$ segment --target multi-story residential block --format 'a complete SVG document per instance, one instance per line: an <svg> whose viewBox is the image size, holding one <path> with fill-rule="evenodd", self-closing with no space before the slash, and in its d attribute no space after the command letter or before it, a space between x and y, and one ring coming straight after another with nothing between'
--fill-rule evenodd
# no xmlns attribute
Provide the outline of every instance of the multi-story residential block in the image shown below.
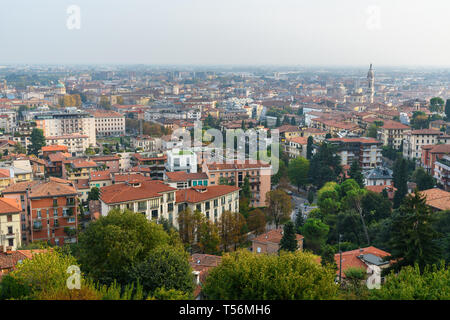
<svg viewBox="0 0 450 320"><path fill-rule="evenodd" d="M39 114L34 116L37 128L42 129L46 138L51 137L72 136L76 135L87 136L87 146L96 146L96 136L95 117L87 113L67 111L65 112L53 112L40 115ZM67 143L61 143L64 145L69 145ZM62 144L60 143L50 143L53 144Z"/></svg>
<svg viewBox="0 0 450 320"><path fill-rule="evenodd" d="M442 158L446 155L450 155L450 144L438 144L436 145L428 145L422 146L422 153L421 164L424 169L434 177L434 173L435 161L436 161Z"/></svg>
<svg viewBox="0 0 450 320"><path fill-rule="evenodd" d="M175 172L164 172L164 181L172 187L179 189L184 189L196 186L208 186L208 177L206 173L189 173L182 171Z"/></svg>
<svg viewBox="0 0 450 320"><path fill-rule="evenodd" d="M433 145L439 143L447 144L450 143L450 136L446 135L445 133L438 130L430 129L423 129L419 130L414 130L408 133L404 136L403 151L403 157L411 160L414 159L421 160L422 156L422 146Z"/></svg>
<svg viewBox="0 0 450 320"><path fill-rule="evenodd" d="M108 170L111 172L119 172L120 170L120 157L116 155L109 155L105 156L92 156L88 159L98 164L101 167L103 167L103 170Z"/></svg>
<svg viewBox="0 0 450 320"><path fill-rule="evenodd" d="M203 213L210 221L214 223L218 222L223 212L228 211L235 212L239 212L239 187L226 185L219 185L215 186L198 186L176 191L176 201L177 207L176 209L177 217L178 213L188 208L193 212L197 210ZM177 219L174 220L174 225L178 227Z"/></svg>
<svg viewBox="0 0 450 320"><path fill-rule="evenodd" d="M125 183L115 184L100 188L100 194L101 212L102 216L106 216L111 209L128 209L135 212L143 214L147 219L157 221L162 218L167 219L174 224L175 193L176 189L169 186L159 181L150 181L134 180L130 179Z"/></svg>
<svg viewBox="0 0 450 320"><path fill-rule="evenodd" d="M138 166L137 171L138 173L146 169L148 171L149 175L152 179L159 180L163 180L163 177L165 169L165 164L167 160L167 156L163 154L159 153L135 153L131 159L132 165Z"/></svg>
<svg viewBox="0 0 450 320"><path fill-rule="evenodd" d="M125 134L125 116L119 112L111 111L103 112L97 111L92 113L95 119L95 128L97 136L119 136Z"/></svg>
<svg viewBox="0 0 450 320"><path fill-rule="evenodd" d="M63 178L76 183L80 180L85 179L89 179L92 172L96 171L100 167L97 163L93 161L87 161L84 159L73 159L71 160L67 160L63 161Z"/></svg>
<svg viewBox="0 0 450 320"><path fill-rule="evenodd" d="M250 203L252 207L260 207L266 205L266 194L270 191L271 183L272 166L270 164L260 161L252 161L248 160L244 161L235 160L230 163L204 162L202 166L202 172L204 172L208 175L209 179L208 185L211 186L230 183L237 187L241 187L244 182L245 177L248 175L249 179L251 196Z"/></svg>
<svg viewBox="0 0 450 320"><path fill-rule="evenodd" d="M68 147L68 152L73 156L79 156L83 155L86 149L90 146L89 141L89 136L81 134L73 134L69 135L55 136L50 136L46 137L47 145L64 145Z"/></svg>
<svg viewBox="0 0 450 320"><path fill-rule="evenodd" d="M4 130L4 132L9 133L11 133L15 131L17 127L17 112L14 110L0 110L0 128Z"/></svg>
<svg viewBox="0 0 450 320"><path fill-rule="evenodd" d="M401 146L404 139L405 134L410 131L410 127L399 122L394 121L390 120L384 120L383 126L380 127L378 131L378 139L382 142L384 146L389 146L393 148L398 150Z"/></svg>
<svg viewBox="0 0 450 320"><path fill-rule="evenodd" d="M307 141L308 139L304 137L293 137L295 138L290 138L286 139L285 146L285 150L289 157L290 158L294 158L301 157L306 158L307 156Z"/></svg>
<svg viewBox="0 0 450 320"><path fill-rule="evenodd" d="M143 135L139 136L133 137L130 138L130 146L134 149L140 149L141 151L148 152L152 152L156 150L156 146L155 139L149 136Z"/></svg>
<svg viewBox="0 0 450 320"><path fill-rule="evenodd" d="M7 198L0 198L0 247L5 248L9 248L9 250L15 250L21 246L21 215L22 209L20 203L17 199Z"/></svg>
<svg viewBox="0 0 450 320"><path fill-rule="evenodd" d="M442 187L445 191L450 191L450 155L444 155L442 158L435 160L434 165L434 178L435 178L438 185Z"/></svg>
<svg viewBox="0 0 450 320"><path fill-rule="evenodd" d="M333 144L337 145L339 154L341 158L341 163L343 166L352 164L353 160L358 160L359 166L363 169L367 169L374 168L381 165L382 161L381 146L382 142L372 138L364 137L357 138L333 138L326 140Z"/></svg>
<svg viewBox="0 0 450 320"><path fill-rule="evenodd" d="M191 150L184 150L176 148L176 149L169 150L165 153L167 154L166 170L171 172L180 171L184 171L188 173L197 173L197 155Z"/></svg>
<svg viewBox="0 0 450 320"><path fill-rule="evenodd" d="M389 168L381 167L376 167L376 168L368 170L363 173L364 175L364 182L365 186L388 186L392 185L393 181L393 172Z"/></svg>
<svg viewBox="0 0 450 320"><path fill-rule="evenodd" d="M13 184L2 192L3 196L7 198L15 199L21 203L23 210L21 214L22 243L29 243L35 241L48 241L55 245L62 245L65 243L75 243L77 240L77 229L78 225L77 216L78 201L77 199L78 193L73 183L66 180L51 177L45 181L32 181Z"/></svg>

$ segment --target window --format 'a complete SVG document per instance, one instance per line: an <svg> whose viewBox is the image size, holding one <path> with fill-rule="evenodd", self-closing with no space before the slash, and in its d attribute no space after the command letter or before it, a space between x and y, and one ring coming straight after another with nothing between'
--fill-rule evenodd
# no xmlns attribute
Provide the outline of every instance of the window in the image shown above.
<svg viewBox="0 0 450 320"><path fill-rule="evenodd" d="M9 235L13 234L13 230L12 226L8 226L8 234L11 234Z"/></svg>
<svg viewBox="0 0 450 320"><path fill-rule="evenodd" d="M217 207L218 205L218 199L215 199L214 202L214 207Z"/></svg>
<svg viewBox="0 0 450 320"><path fill-rule="evenodd" d="M210 202L209 201L205 203L205 210L209 210L210 208Z"/></svg>
<svg viewBox="0 0 450 320"><path fill-rule="evenodd" d="M39 208L37 211L37 217L39 218L43 217L41 215L41 211Z"/></svg>
<svg viewBox="0 0 450 320"><path fill-rule="evenodd" d="M259 247L257 247L257 253L261 253L261 248Z"/></svg>
<svg viewBox="0 0 450 320"><path fill-rule="evenodd" d="M15 246L14 245L14 239L8 239L8 245L11 247Z"/></svg>
<svg viewBox="0 0 450 320"><path fill-rule="evenodd" d="M169 203L168 206L168 212L172 212L173 210L173 203Z"/></svg>
<svg viewBox="0 0 450 320"><path fill-rule="evenodd" d="M12 215L7 215L7 222L12 222Z"/></svg>
<svg viewBox="0 0 450 320"><path fill-rule="evenodd" d="M58 210L56 209L55 208L53 214L54 212L54 216L58 216Z"/></svg>
<svg viewBox="0 0 450 320"><path fill-rule="evenodd" d="M57 199L53 199L53 206L58 206L58 204Z"/></svg>
<svg viewBox="0 0 450 320"><path fill-rule="evenodd" d="M196 206L196 210L201 211L201 204L197 204Z"/></svg>
<svg viewBox="0 0 450 320"><path fill-rule="evenodd" d="M138 202L138 211L146 211L147 209L147 201L142 201Z"/></svg>
<svg viewBox="0 0 450 320"><path fill-rule="evenodd" d="M174 193L170 193L169 192L167 201L174 201Z"/></svg>

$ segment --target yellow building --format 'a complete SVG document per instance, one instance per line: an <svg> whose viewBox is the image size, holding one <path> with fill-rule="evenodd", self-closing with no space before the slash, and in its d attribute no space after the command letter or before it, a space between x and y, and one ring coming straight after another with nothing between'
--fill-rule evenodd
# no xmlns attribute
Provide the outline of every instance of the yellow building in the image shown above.
<svg viewBox="0 0 450 320"><path fill-rule="evenodd" d="M2 249L17 250L17 248L21 246L21 223L20 214L22 210L20 203L15 199L4 198L0 198L0 245Z"/></svg>

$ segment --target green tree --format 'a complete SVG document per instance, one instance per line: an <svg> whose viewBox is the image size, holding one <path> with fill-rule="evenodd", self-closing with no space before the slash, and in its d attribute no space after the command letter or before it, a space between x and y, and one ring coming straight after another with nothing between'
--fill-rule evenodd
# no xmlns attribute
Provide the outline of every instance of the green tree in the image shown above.
<svg viewBox="0 0 450 320"><path fill-rule="evenodd" d="M295 228L295 232L299 234L301 233L301 229L303 226L305 222L305 220L302 213L301 209L299 209L295 217L295 225L294 223Z"/></svg>
<svg viewBox="0 0 450 320"><path fill-rule="evenodd" d="M362 174L362 171L357 160L353 160L348 173L350 178L355 180L362 189L364 186L364 178Z"/></svg>
<svg viewBox="0 0 450 320"><path fill-rule="evenodd" d="M102 216L96 222L91 222L84 232L79 235L79 246L78 257L83 271L95 281L98 281L103 284L109 284L116 280L119 284L123 284L127 283L128 273L131 267L136 264L145 260L148 256L151 250L159 246L171 243L171 239L162 226L150 221L143 215L127 210L122 211L115 209L109 212L107 216Z"/></svg>
<svg viewBox="0 0 450 320"><path fill-rule="evenodd" d="M311 160L312 156L313 147L314 141L312 136L309 136L307 140L307 159L310 160Z"/></svg>
<svg viewBox="0 0 450 320"><path fill-rule="evenodd" d="M46 141L43 132L43 130L37 128L33 128L30 138L31 143L29 151L30 154L33 154L37 156L39 155L39 151L43 148L42 147L46 145Z"/></svg>
<svg viewBox="0 0 450 320"><path fill-rule="evenodd" d="M446 101L445 108L445 112L447 120L448 122L450 119L450 99L447 99Z"/></svg>
<svg viewBox="0 0 450 320"><path fill-rule="evenodd" d="M408 195L400 207L398 211L394 212L392 219L390 246L390 250L391 256L387 259L396 261L390 269L397 271L404 266L412 266L417 263L421 270L424 270L425 266L438 262L440 255L440 250L436 242L439 237L438 233L433 228L433 223L436 219L435 215L427 205L425 197L416 189L414 195Z"/></svg>
<svg viewBox="0 0 450 320"><path fill-rule="evenodd" d="M336 250L333 246L329 245L324 245L321 250L321 262L322 266L326 266L327 265L331 266L334 270L337 270L337 267L335 259Z"/></svg>
<svg viewBox="0 0 450 320"><path fill-rule="evenodd" d="M14 148L15 149L15 153L18 154L26 154L26 148L19 142L17 142Z"/></svg>
<svg viewBox="0 0 450 320"><path fill-rule="evenodd" d="M289 162L288 171L288 175L290 180L293 184L297 186L298 190L300 190L300 187L304 186L308 183L309 167L310 165L308 160L302 157L298 157L294 159L293 159Z"/></svg>
<svg viewBox="0 0 450 320"><path fill-rule="evenodd" d="M311 158L309 174L311 183L320 188L327 182L332 181L336 181L338 176L342 173L342 168L340 164L341 161L339 156L336 152L336 147L324 142L320 147L315 155Z"/></svg>
<svg viewBox="0 0 450 320"><path fill-rule="evenodd" d="M400 158L395 161L393 171L393 180L394 186L397 190L394 196L394 203L393 207L398 208L408 192L407 184L408 172L406 160L402 158Z"/></svg>
<svg viewBox="0 0 450 320"><path fill-rule="evenodd" d="M88 192L88 196L87 201L95 200L99 200L100 192L99 188L95 187L94 187Z"/></svg>
<svg viewBox="0 0 450 320"><path fill-rule="evenodd" d="M236 249L236 246L239 241L242 234L242 228L245 222L245 218L239 213L228 211L224 211L221 216L218 223L219 232L221 239L221 243L225 251L228 251L229 247L233 245Z"/></svg>
<svg viewBox="0 0 450 320"><path fill-rule="evenodd" d="M288 251L295 252L298 248L298 243L296 237L296 233L294 229L294 225L292 221L288 221L284 226L283 231L283 235L280 241L279 251L283 250Z"/></svg>
<svg viewBox="0 0 450 320"><path fill-rule="evenodd" d="M421 191L433 188L435 186L436 182L434 178L429 174L421 167L419 167L413 172L412 179L417 185L417 188Z"/></svg>
<svg viewBox="0 0 450 320"><path fill-rule="evenodd" d="M306 221L301 230L302 235L304 236L305 244L305 248L312 250L315 253L320 253L322 246L325 244L329 230L329 226L318 219L310 218L306 220Z"/></svg>
<svg viewBox="0 0 450 320"><path fill-rule="evenodd" d="M377 139L375 138L377 138L378 130L378 126L374 123L372 124L371 124L367 130L366 136L369 137Z"/></svg>
<svg viewBox="0 0 450 320"><path fill-rule="evenodd" d="M309 188L307 196L308 203L311 204L313 203L314 199L314 192L313 188Z"/></svg>
<svg viewBox="0 0 450 320"><path fill-rule="evenodd" d="M256 208L250 212L248 217L247 220L247 224L250 231L254 231L256 235L262 234L265 230L266 226L266 218L262 210L258 208Z"/></svg>
<svg viewBox="0 0 450 320"><path fill-rule="evenodd" d="M433 112L442 112L445 102L442 98L438 97L435 97L430 99L430 111Z"/></svg>
<svg viewBox="0 0 450 320"><path fill-rule="evenodd" d="M208 299L219 300L304 300L333 299L337 298L338 286L334 283L335 271L330 268L324 267L317 263L317 256L310 253L298 251L294 252L281 251L279 255L264 255L252 253L245 250L241 250L224 256L220 265L211 270L205 282L203 292Z"/></svg>
<svg viewBox="0 0 450 320"><path fill-rule="evenodd" d="M199 230L199 239L198 244L203 253L208 254L217 254L219 251L220 239L219 232L217 226L210 221L205 219L205 221L201 223Z"/></svg>
<svg viewBox="0 0 450 320"><path fill-rule="evenodd" d="M194 279L189 262L189 255L183 249L170 246L160 246L151 250L145 260L140 262L133 266L129 274L129 281L135 283L141 284L145 295L153 295L157 289L162 287L168 290L172 289L181 291L192 295L194 287Z"/></svg>
<svg viewBox="0 0 450 320"><path fill-rule="evenodd" d="M268 217L269 221L275 223L276 229L281 224L289 220L292 206L291 201L291 197L284 191L280 189L277 189L272 191L267 192L266 197L267 209Z"/></svg>
<svg viewBox="0 0 450 320"><path fill-rule="evenodd" d="M386 276L384 283L379 290L371 290L369 298L379 300L449 300L450 298L450 269L443 264L438 265L428 266L422 271L418 265L404 267L397 273L392 272Z"/></svg>

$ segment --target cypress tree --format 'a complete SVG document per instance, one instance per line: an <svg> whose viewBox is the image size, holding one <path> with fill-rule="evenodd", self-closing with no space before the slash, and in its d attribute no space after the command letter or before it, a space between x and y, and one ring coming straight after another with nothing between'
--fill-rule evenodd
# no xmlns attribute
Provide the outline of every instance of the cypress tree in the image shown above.
<svg viewBox="0 0 450 320"><path fill-rule="evenodd" d="M294 230L294 226L291 220L284 225L283 232L283 236L280 242L279 252L280 251L282 250L294 252L298 249L298 244L296 238L296 234Z"/></svg>
<svg viewBox="0 0 450 320"><path fill-rule="evenodd" d="M361 169L357 160L353 160L353 161L349 170L349 174L350 178L355 180L362 189L364 186L364 180Z"/></svg>

